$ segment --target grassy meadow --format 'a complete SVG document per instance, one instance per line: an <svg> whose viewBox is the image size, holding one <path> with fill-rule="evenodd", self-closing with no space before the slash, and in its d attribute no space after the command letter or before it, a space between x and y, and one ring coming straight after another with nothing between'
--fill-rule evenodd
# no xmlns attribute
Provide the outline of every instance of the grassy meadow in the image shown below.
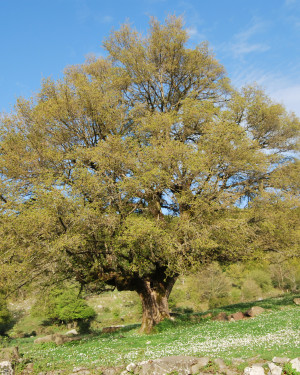
<svg viewBox="0 0 300 375"><path fill-rule="evenodd" d="M20 352L28 362L33 362L35 373L57 369L65 369L66 373L71 372L74 367L82 366L93 369L97 368L97 373L101 373L101 368L116 366L124 366L133 362L175 355L207 356L213 358L222 358L230 365L232 358L242 358L245 362L240 366L246 366L250 358L270 360L274 356L294 358L300 356L300 320L299 307L293 303L294 295L290 295L253 302L249 302L226 306L210 310L213 316L222 310L228 314L240 311L245 311L252 306L260 306L267 309L262 315L245 320L220 322L205 317L207 312L184 314L178 314L174 321L165 321L159 324L151 335L140 335L139 330L139 324L125 322L124 326L120 331L108 334L103 334L100 329L94 328L93 333L88 335L83 335L81 340L67 343L58 347L54 343L34 344L34 337L3 340L2 346L18 346ZM120 300L124 299L123 304L133 311L127 295L111 298L110 322L118 323L122 318L123 311L115 311L114 301L122 307ZM135 311L137 317L140 311ZM128 316L129 321L134 318ZM21 372L21 366L17 371Z"/></svg>

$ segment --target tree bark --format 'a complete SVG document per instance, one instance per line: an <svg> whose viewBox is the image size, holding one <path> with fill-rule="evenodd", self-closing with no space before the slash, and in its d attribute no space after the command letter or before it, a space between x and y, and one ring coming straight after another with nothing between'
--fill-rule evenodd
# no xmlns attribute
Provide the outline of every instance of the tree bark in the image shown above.
<svg viewBox="0 0 300 375"><path fill-rule="evenodd" d="M141 328L140 331L144 333L150 333L154 326L166 318L170 318L169 306L168 305L168 300L173 287L179 275L177 274L170 276L166 276L167 267L157 265L154 272L144 277L144 278L139 275L129 275L128 277L121 275L118 273L111 272L110 278L105 280L106 284L116 287L118 291L128 290L137 292L141 299L143 312Z"/></svg>
<svg viewBox="0 0 300 375"><path fill-rule="evenodd" d="M140 289L139 287L138 293L141 299L142 303L143 315L142 319L141 332L146 333L150 333L154 326L166 318L170 318L170 314L169 310L168 301L169 296L177 278L178 277L169 277L162 281L156 281L144 280Z"/></svg>

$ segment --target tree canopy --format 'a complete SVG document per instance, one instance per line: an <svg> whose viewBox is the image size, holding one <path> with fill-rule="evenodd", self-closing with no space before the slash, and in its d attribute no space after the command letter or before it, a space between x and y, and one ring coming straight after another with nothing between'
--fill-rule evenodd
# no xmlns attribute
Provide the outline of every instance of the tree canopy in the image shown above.
<svg viewBox="0 0 300 375"><path fill-rule="evenodd" d="M189 49L188 36L180 18L169 16L163 24L151 18L149 34L143 36L127 24L104 40L107 58L89 58L84 64L67 67L61 80L44 79L39 93L30 100L19 98L13 112L2 116L0 131L1 262L3 270L1 281L5 285L12 279L20 285L42 277L52 279L72 278L94 290L101 290L105 284L121 290L135 290L141 296L143 307L142 331L150 331L153 325L169 315L167 300L178 275L187 270L216 260L224 263L262 256L274 252L292 256L299 253L299 123L298 118L273 101L256 85L237 90L232 87L223 67L216 59L206 43Z"/></svg>

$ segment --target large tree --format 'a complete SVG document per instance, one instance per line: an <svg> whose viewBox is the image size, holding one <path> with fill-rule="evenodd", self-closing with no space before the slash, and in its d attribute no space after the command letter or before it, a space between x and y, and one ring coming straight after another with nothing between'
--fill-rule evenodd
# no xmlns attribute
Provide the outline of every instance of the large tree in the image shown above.
<svg viewBox="0 0 300 375"><path fill-rule="evenodd" d="M141 297L143 309L142 331L149 332L153 326L169 315L168 298L176 279L183 271L213 261L230 262L256 256L272 251L295 254L299 249L299 231L297 225L299 206L297 185L299 166L295 154L298 148L299 120L280 105L274 103L256 86L237 91L232 88L223 68L204 42L193 49L188 48L188 35L179 18L168 17L164 25L152 18L149 35L143 36L125 24L103 43L108 53L106 58L91 58L84 64L67 68L61 81L45 80L39 93L30 100L18 99L13 113L2 116L0 134L0 156L1 238L2 284L14 279L20 285L45 276L50 279L73 278L94 290L102 289L104 285L137 292ZM281 227L287 218L290 224Z"/></svg>

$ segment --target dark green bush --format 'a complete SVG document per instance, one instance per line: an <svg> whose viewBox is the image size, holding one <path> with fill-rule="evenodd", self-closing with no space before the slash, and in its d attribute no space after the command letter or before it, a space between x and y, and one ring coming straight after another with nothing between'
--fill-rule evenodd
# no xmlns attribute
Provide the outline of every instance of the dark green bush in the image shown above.
<svg viewBox="0 0 300 375"><path fill-rule="evenodd" d="M0 335L4 335L11 327L12 321L12 317L7 307L7 304L5 298L0 293Z"/></svg>
<svg viewBox="0 0 300 375"><path fill-rule="evenodd" d="M78 296L78 288L70 287L65 289L59 288L52 289L49 294L43 297L36 302L32 310L32 314L41 316L51 323L65 324L72 323L82 331L87 331L91 322L97 315L92 307L88 306L84 299Z"/></svg>

